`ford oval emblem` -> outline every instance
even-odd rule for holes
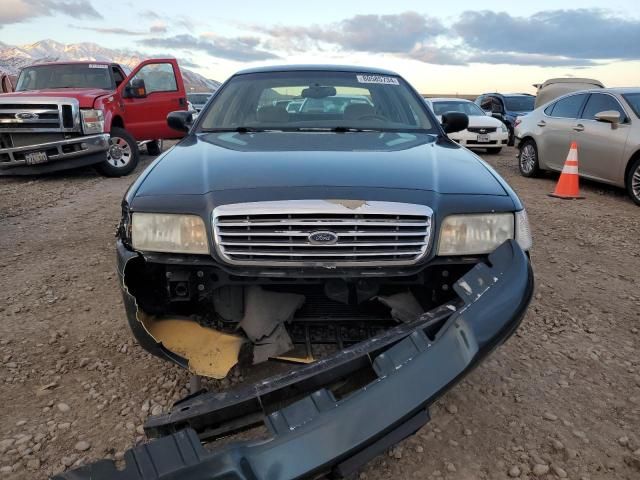
[[[38,114],[30,112],[19,112],[14,115],[15,119],[22,120],[34,120],[39,118]]]
[[[319,245],[331,245],[336,243],[338,239],[338,235],[336,233],[329,231],[316,231],[309,234],[308,239],[312,244]]]

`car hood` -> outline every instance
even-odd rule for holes
[[[469,117],[469,127],[499,127],[503,125],[502,121],[490,116],[486,115],[473,115]]]
[[[474,154],[445,139],[427,134],[360,132],[356,133],[282,132],[242,133],[229,132],[190,135],[170,150],[148,170],[135,192],[135,196],[205,194],[209,192],[236,189],[311,187],[363,187],[423,190],[446,194],[508,195],[505,190],[489,168]]]
[[[115,91],[95,88],[65,88],[63,89],[47,89],[23,91],[19,92],[14,92],[7,94],[3,94],[0,98],[8,98],[13,97],[17,98],[44,97],[51,97],[74,98],[78,100],[80,108],[92,108],[94,104],[95,99],[102,96],[113,94]]]
[[[468,115],[469,123],[469,127],[499,127],[503,125],[503,122],[491,116],[485,115]],[[441,116],[437,116],[440,121],[442,120]]]

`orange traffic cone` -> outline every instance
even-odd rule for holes
[[[555,190],[550,196],[565,199],[581,199],[585,197],[580,196],[579,187],[578,160],[578,149],[577,144],[574,140],[571,145],[569,152],[562,171]]]

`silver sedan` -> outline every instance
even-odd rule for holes
[[[558,98],[517,119],[515,133],[519,150],[519,170],[524,177],[533,177],[545,170],[561,171],[572,141],[577,141],[578,147],[580,176],[601,182],[626,188],[632,200],[640,206],[640,88],[612,88],[575,92]]]

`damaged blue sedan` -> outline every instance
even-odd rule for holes
[[[458,112],[443,113],[440,123],[417,92],[400,76],[387,70],[334,66],[285,66],[246,70],[233,75],[217,92],[194,122],[189,112],[174,112],[167,117],[170,127],[187,132],[186,137],[151,164],[125,194],[117,241],[118,269],[129,326],[142,348],[197,375],[221,379],[238,371],[244,382],[224,391],[201,391],[177,403],[168,413],[150,418],[144,428],[152,442],[126,452],[126,468],[119,470],[107,460],[61,475],[68,479],[297,479],[321,475],[348,476],[387,448],[419,430],[429,419],[428,407],[515,332],[533,295],[533,276],[528,253],[533,243],[524,206],[507,183],[475,154],[451,141],[446,134],[466,129],[469,118]],[[265,439],[227,441],[217,447],[216,440],[258,427],[269,432]]]

